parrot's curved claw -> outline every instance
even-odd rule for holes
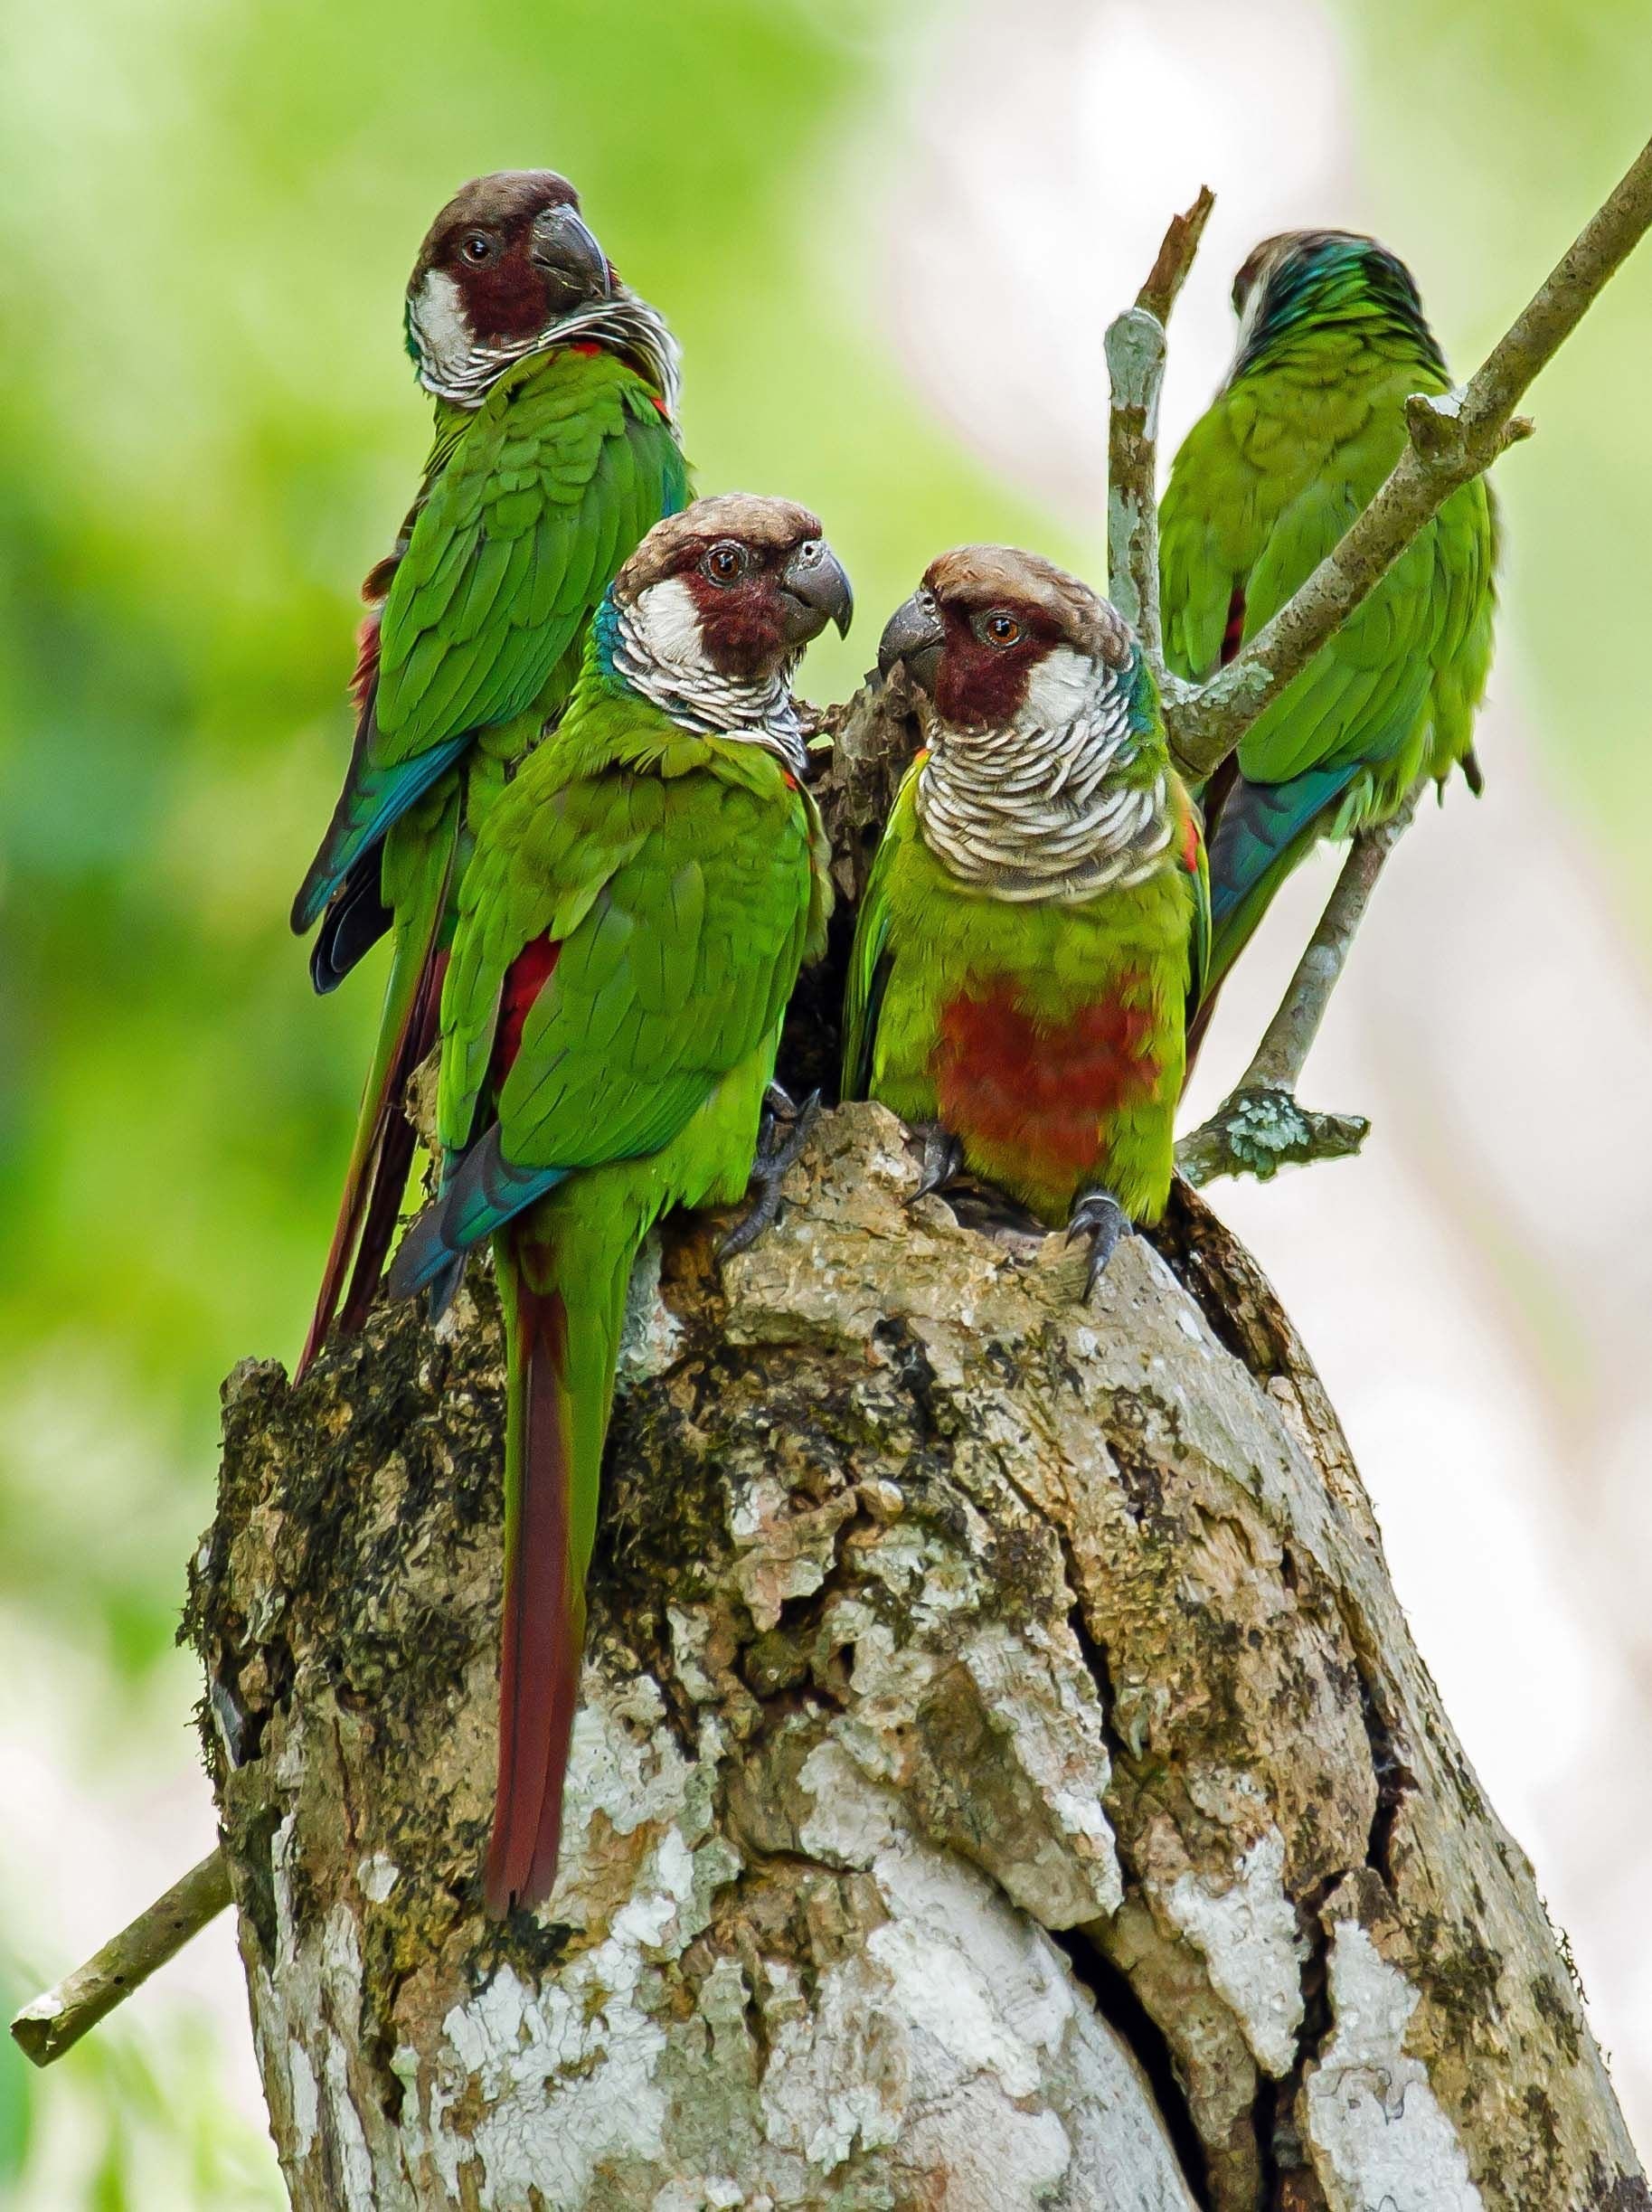
[[[783,1180],[802,1154],[820,1111],[820,1093],[817,1089],[798,1107],[780,1085],[771,1082],[767,1090],[758,1146],[749,1180],[747,1209],[722,1240],[718,1257],[729,1258],[750,1248],[778,1218]]]
[[[1070,1244],[1083,1235],[1090,1237],[1090,1245],[1083,1300],[1088,1302],[1120,1238],[1133,1231],[1133,1223],[1112,1194],[1099,1186],[1083,1193],[1077,1199],[1069,1218],[1067,1240]]]
[[[958,1139],[939,1123],[923,1125],[920,1131],[923,1148],[921,1180],[908,1204],[939,1192],[962,1172],[965,1164],[964,1150]]]

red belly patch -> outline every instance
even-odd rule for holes
[[[491,1072],[496,1088],[502,1086],[519,1053],[524,1023],[533,1006],[555,969],[562,943],[545,936],[533,941],[520,953],[506,972],[495,1041]]]
[[[958,997],[944,1007],[931,1064],[941,1121],[962,1139],[1023,1152],[1030,1164],[1080,1174],[1095,1165],[1103,1149],[1106,1121],[1124,1105],[1153,1093],[1160,1067],[1148,1050],[1152,1014],[1113,998],[1089,1006],[1061,1025],[1034,1019],[1021,1007],[1015,987],[1007,982],[978,995]],[[1126,974],[1119,981],[1125,989],[1140,979]]]

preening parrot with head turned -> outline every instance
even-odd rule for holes
[[[734,496],[704,500],[656,526],[616,579],[593,626],[574,694],[554,740],[527,761],[477,830],[444,989],[439,1118],[445,1158],[442,1195],[407,1233],[390,1274],[392,1295],[448,1283],[470,1246],[493,1238],[507,1342],[506,1556],[497,1796],[486,1889],[494,1912],[542,1900],[555,1875],[566,1754],[579,1686],[585,1586],[627,1286],[640,1243],[666,1208],[737,1201],[748,1186],[783,1015],[802,960],[821,949],[831,900],[826,856],[789,678],[801,649],[830,619],[847,629],[850,587],[812,514],[784,501]]]
[[[435,439],[423,481],[392,553],[370,573],[355,678],[356,732],[344,791],[291,912],[297,932],[321,922],[310,965],[316,990],[330,991],[387,930],[392,965],[335,1237],[299,1371],[316,1357],[335,1322],[358,1327],[377,1287],[397,1221],[416,1141],[401,1108],[406,1082],[434,1041],[443,963],[471,841],[508,776],[566,703],[590,616],[617,570],[653,524],[684,505],[688,481],[675,427],[676,347],[658,313],[622,285],[582,217],[574,187],[552,172],[503,172],[468,184],[438,216],[421,248],[406,293],[406,334],[420,381],[435,399]]]
[[[1450,380],[1408,269],[1374,240],[1336,231],[1276,236],[1259,246],[1240,269],[1232,292],[1240,324],[1235,358],[1221,392],[1178,450],[1160,511],[1161,603],[1166,662],[1176,674],[1201,681],[1235,655],[1308,577],[1374,496],[1402,454],[1407,395],[1447,392]],[[1195,1047],[1221,983],[1283,880],[1314,842],[1385,819],[1423,778],[1443,782],[1456,766],[1479,789],[1471,736],[1492,654],[1496,529],[1491,493],[1478,477],[1451,496],[1343,627],[1260,717],[1204,789],[1213,924],[1209,983],[1193,1038]]]
[[[845,1016],[845,1094],[873,1098],[928,1131],[928,1188],[963,1167],[1005,1190],[1046,1223],[1091,1235],[1091,1284],[1126,1225],[1158,1217],[1168,1196],[1187,1004],[1202,978],[1206,907],[1196,809],[1169,762],[1155,686],[1134,636],[1116,610],[1079,581],[1029,553],[975,545],[944,554],[885,629],[878,657],[885,673],[901,661],[926,697],[925,741],[893,808],[857,919]]]

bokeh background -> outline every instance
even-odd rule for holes
[[[835,1],[523,0],[61,0],[5,12],[0,58],[0,1997],[11,2004],[83,1954],[210,1845],[212,1814],[188,1729],[195,1681],[172,1640],[187,1554],[211,1510],[219,1379],[238,1357],[295,1352],[328,1229],[375,997],[372,981],[316,1003],[284,913],[336,786],[356,581],[386,547],[422,458],[426,412],[400,346],[400,291],[429,215],[465,176],[508,163],[564,167],[615,260],[670,314],[687,352],[686,430],[703,485],[788,492],[817,505],[857,581],[864,626],[812,659],[810,691],[841,696],[929,557],[960,537],[1008,536],[1102,574],[1102,326],[1143,275],[1166,216],[1208,180],[1219,206],[1173,335],[1166,439],[1185,429],[1222,372],[1231,272],[1258,236],[1301,222],[1374,228],[1411,260],[1453,361],[1470,367],[1628,162],[1652,115],[1640,0],[1200,0]],[[1646,1912],[1652,1668],[1646,1567],[1652,1493],[1652,886],[1644,855],[1652,771],[1643,662],[1652,491],[1652,249],[1619,278],[1533,396],[1542,434],[1498,468],[1509,541],[1502,643],[1481,747],[1490,790],[1428,813],[1392,867],[1307,1080],[1312,1099],[1374,1115],[1364,1158],[1217,1198],[1275,1275],[1324,1367],[1379,1506],[1400,1589],[1482,1779],[1531,1853],[1643,2141],[1652,2140],[1652,1920]],[[232,1943],[221,1924],[60,2070],[33,2078],[0,2038],[0,2199],[32,2212],[277,2203]],[[1197,1104],[1240,1065],[1329,875],[1307,871],[1225,1000]]]

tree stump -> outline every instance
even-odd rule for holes
[[[293,1389],[277,1365],[243,1365],[228,1383],[219,1512],[195,1561],[187,1627],[207,1670],[203,1730],[231,1865],[258,2050],[287,2186],[303,2212],[1017,2212],[1035,2207],[1457,2212],[1652,2204],[1528,1864],[1486,1802],[1408,1633],[1349,1451],[1295,1332],[1251,1259],[1187,1193],[1155,1240],[1127,1239],[1088,1306],[1077,1250],[968,1228],[919,1183],[911,1140],[883,1110],[862,1104],[823,1116],[774,1232],[720,1270],[708,1223],[675,1222],[638,1268],[609,1454],[561,1876],[546,1907],[496,1924],[482,1914],[480,1873],[491,1802],[500,1585],[502,1353],[492,1286],[479,1265],[447,1323],[390,1310]]]

